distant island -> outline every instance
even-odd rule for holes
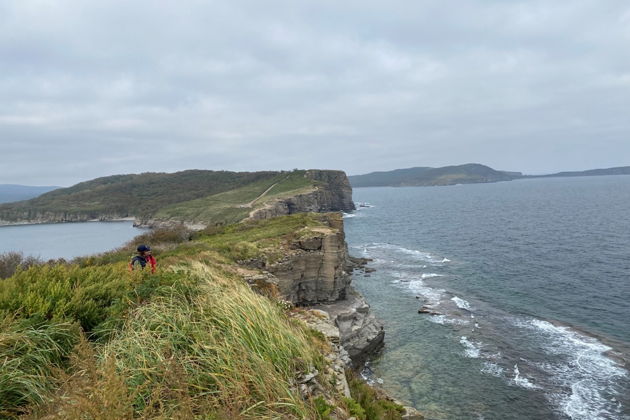
[[[630,166],[569,172],[561,172],[543,175],[525,175],[521,172],[505,171],[497,170],[481,164],[472,163],[468,164],[435,168],[431,167],[418,167],[388,171],[374,172],[362,175],[349,176],[348,178],[353,188],[384,186],[398,187],[411,186],[443,186],[460,184],[487,183],[506,181],[528,178],[568,177],[613,175],[630,175]]]
[[[59,188],[58,186],[31,186],[12,184],[0,184],[0,203],[5,203],[26,200],[36,197],[40,195]]]

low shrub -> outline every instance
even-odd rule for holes
[[[360,405],[364,413],[363,420],[401,420],[404,409],[401,405],[397,404],[389,399],[376,389],[367,384],[353,372],[347,371],[346,374],[353,400]]]
[[[43,263],[40,259],[32,256],[25,256],[20,252],[8,252],[6,253],[0,254],[0,279],[4,279],[13,276],[18,269],[23,270],[35,265]]]

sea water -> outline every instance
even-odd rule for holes
[[[14,251],[40,258],[44,260],[61,258],[70,259],[75,257],[100,253],[116,248],[143,232],[144,230],[132,226],[132,222],[126,221],[124,222],[94,222],[4,226],[0,227],[0,254]]]
[[[376,316],[385,322],[386,344],[383,353],[366,367],[363,375],[424,412],[428,419],[630,419],[630,375],[628,369],[630,334],[630,176],[538,179],[447,187],[355,188],[354,201],[370,203],[373,207],[362,207],[344,221],[351,254],[373,259],[368,265],[378,270],[365,276],[355,275],[354,285],[366,296]],[[426,306],[437,315],[418,314],[419,307]]]

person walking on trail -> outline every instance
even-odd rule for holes
[[[143,244],[138,246],[137,249],[138,255],[134,256],[129,264],[130,271],[139,268],[143,271],[148,263],[151,268],[151,273],[155,273],[157,264],[155,257],[151,254],[151,250],[149,246]]]

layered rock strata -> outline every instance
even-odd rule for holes
[[[352,189],[345,173],[341,171],[323,170],[307,170],[305,176],[314,181],[317,186],[311,191],[286,198],[274,200],[262,207],[254,210],[250,214],[250,219],[258,220],[263,219],[302,212],[322,212],[341,211],[348,212],[356,209],[352,200]]]
[[[376,352],[383,346],[384,332],[382,324],[372,315],[364,298],[351,286],[352,272],[357,263],[349,257],[343,229],[343,220],[339,214],[330,214],[327,218],[329,226],[310,229],[307,236],[297,238],[293,241],[287,254],[280,262],[264,267],[254,267],[262,270],[258,275],[250,276],[249,281],[253,284],[267,283],[276,287],[282,298],[298,306],[310,306],[327,313],[339,331],[340,343],[347,352],[355,368],[361,366],[368,356]],[[250,265],[257,265],[256,261],[251,261]]]

